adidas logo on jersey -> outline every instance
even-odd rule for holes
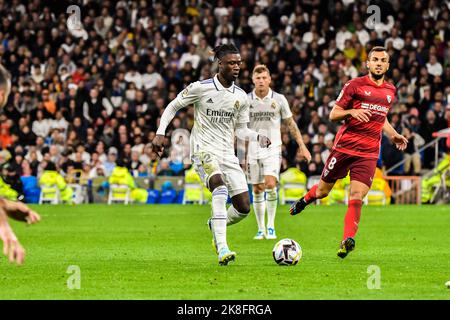
[[[213,101],[210,97],[206,102],[207,103],[213,103]]]

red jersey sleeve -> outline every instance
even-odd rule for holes
[[[350,80],[345,84],[336,100],[336,104],[344,109],[349,109],[353,106],[351,102],[356,91],[356,87],[355,82]]]

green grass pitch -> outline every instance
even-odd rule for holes
[[[276,266],[271,253],[275,240],[256,241],[252,239],[256,231],[256,222],[253,213],[245,220],[228,228],[228,240],[231,249],[237,251],[237,260],[227,267],[219,266],[211,245],[211,235],[206,225],[210,210],[209,206],[154,205],[134,206],[81,205],[77,206],[47,206],[35,207],[44,217],[40,224],[30,227],[13,221],[13,227],[27,251],[26,264],[20,267],[9,264],[4,256],[0,256],[0,299],[450,299],[450,290],[443,285],[450,279],[450,206],[408,206],[364,207],[355,249],[344,261],[338,258],[336,253],[343,229],[343,222],[346,206],[315,206],[307,208],[300,216],[289,217],[288,206],[279,206],[277,221],[278,238],[293,238],[303,247],[303,257],[297,266],[289,267]],[[372,265],[378,266],[380,271],[380,289],[367,289],[368,278],[374,275],[367,270]],[[80,267],[80,289],[69,289],[67,283],[72,274],[67,272],[72,265]]]

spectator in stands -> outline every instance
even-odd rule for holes
[[[403,160],[403,153],[396,148],[385,135],[382,136],[381,145],[381,150],[383,162],[382,164],[383,166],[383,171],[384,171],[390,168],[398,163]],[[403,172],[401,168],[397,168],[394,172],[396,174],[402,174]]]
[[[33,133],[37,136],[45,137],[49,134],[50,126],[49,119],[44,118],[44,114],[42,110],[38,110],[36,113],[36,117],[37,117],[35,121],[33,121],[32,128]]]
[[[444,129],[445,124],[436,117],[436,113],[432,110],[428,110],[426,114],[426,118],[425,122],[421,124],[421,127],[418,133],[422,136],[426,143],[428,143],[434,139],[433,133],[438,131]],[[423,160],[424,167],[429,169],[433,168],[434,164],[434,153],[430,152],[425,152]]]
[[[264,13],[263,14],[261,9],[258,5],[256,6],[255,6],[253,11],[253,15],[250,16],[248,20],[248,25],[251,27],[254,34],[257,37],[263,32],[269,29],[269,22],[267,17]]]
[[[170,163],[169,159],[165,158],[159,162],[159,167],[157,173],[158,176],[174,176],[175,174],[175,173],[170,167]]]
[[[108,151],[107,159],[103,164],[105,172],[105,176],[109,177],[111,174],[113,170],[116,165],[116,162],[118,158],[118,152],[116,148],[114,147],[110,147]]]
[[[404,152],[404,157],[405,161],[404,168],[404,173],[408,175],[411,173],[412,168],[412,175],[420,175],[421,171],[421,157],[418,151],[420,147],[424,145],[425,143],[424,139],[418,134],[413,132],[407,127],[405,127],[402,134],[408,139],[408,145]]]
[[[132,151],[130,160],[127,164],[127,167],[131,174],[135,177],[139,176],[139,169],[142,165],[142,164],[139,159],[140,154],[136,151]]]

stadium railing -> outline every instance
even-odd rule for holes
[[[434,147],[435,159],[434,163],[436,167],[439,162],[439,144],[442,139],[448,139],[450,135],[449,131],[450,129],[445,129],[438,132],[433,133],[433,137],[435,137],[436,138],[423,146],[417,151],[419,154],[423,152],[431,147]],[[403,160],[397,163],[385,171],[386,176],[387,175],[393,172],[401,166],[407,161],[407,159],[403,159]]]
[[[390,187],[392,191],[392,196],[393,200],[392,204],[421,204],[421,176],[384,176],[383,178],[388,182]]]

